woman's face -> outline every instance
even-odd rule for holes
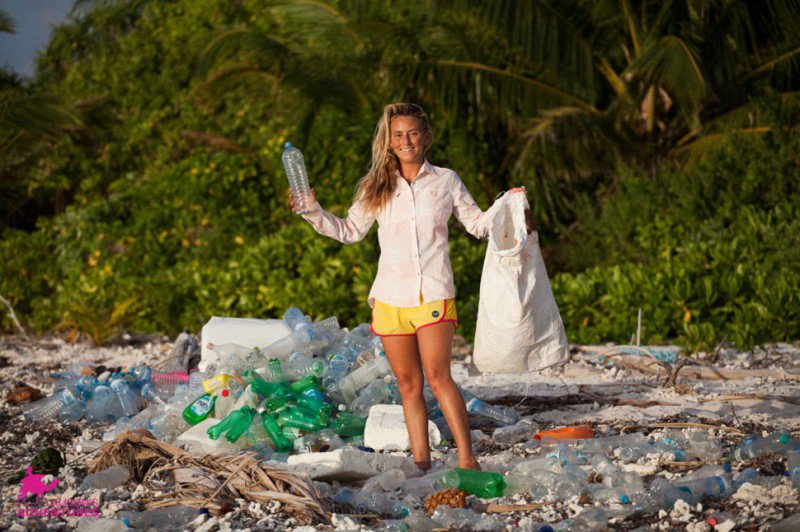
[[[422,121],[414,117],[408,116],[397,116],[391,120],[390,129],[390,145],[394,153],[402,163],[411,164],[421,164],[424,159],[425,150],[432,140],[432,136],[430,132],[426,132]]]

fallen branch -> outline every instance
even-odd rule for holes
[[[308,476],[267,466],[253,453],[243,453],[227,456],[210,454],[195,455],[169,444],[126,431],[115,440],[104,445],[89,467],[90,472],[101,471],[113,465],[123,465],[132,473],[132,477],[153,490],[141,499],[147,509],[161,508],[182,505],[207,508],[217,514],[225,504],[235,505],[236,498],[264,504],[273,501],[280,502],[284,511],[297,519],[299,524],[330,523],[328,515],[322,506],[319,494]],[[171,479],[170,487],[164,490],[164,479]]]
[[[734,432],[744,435],[745,434],[743,430],[733,427],[696,423],[653,423],[655,424],[633,425],[624,426],[620,431],[620,433],[624,433],[645,428],[697,428],[722,430]]]
[[[0,295],[0,301],[7,309],[10,317],[12,321],[22,336],[27,337],[27,334],[25,330],[21,325],[16,316],[12,306],[4,297]]]
[[[538,503],[515,505],[505,505],[491,504],[487,505],[484,511],[486,513],[504,513],[520,511],[526,511],[538,509],[550,503],[545,502],[538,502]]]
[[[772,378],[789,381],[800,381],[800,372],[787,370],[782,368],[768,369],[735,369],[687,366],[680,366],[681,378],[717,380],[743,380],[749,378]],[[659,370],[654,365],[662,366],[666,364],[646,356],[621,354],[609,354],[605,358],[613,358],[614,363],[635,369],[643,373],[652,375],[659,374]],[[669,371],[673,371],[671,365]]]

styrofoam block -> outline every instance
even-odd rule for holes
[[[290,456],[285,464],[275,463],[278,467],[308,474],[313,480],[335,480],[343,482],[369,478],[388,470],[400,468],[406,475],[413,475],[416,468],[409,457],[361,451],[357,449],[347,447],[329,452],[315,453],[307,453]]]
[[[207,453],[234,454],[239,452],[244,449],[253,445],[253,440],[247,434],[243,434],[235,443],[231,443],[226,439],[224,434],[217,440],[212,440],[207,434],[207,429],[221,422],[219,419],[207,418],[189,429],[182,434],[175,440],[174,445],[181,447],[190,452],[197,453]]]
[[[410,450],[410,440],[404,417],[402,405],[389,405],[379,404],[371,407],[364,431],[364,445],[377,450]],[[428,420],[428,431],[430,446],[438,446],[441,441],[441,435],[439,429],[432,421]]]
[[[257,347],[265,347],[286,336],[293,331],[282,319],[227,318],[214,316],[203,327],[201,333],[201,360],[198,370],[203,371],[212,363],[217,361],[217,355],[206,346],[210,343],[219,344],[234,343],[248,348]]]

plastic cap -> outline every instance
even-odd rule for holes
[[[711,517],[707,519],[707,523],[712,527],[714,527],[718,524],[718,520],[716,518],[712,517]]]
[[[289,149],[293,147],[293,144],[291,142],[287,141],[286,143],[285,141],[284,147],[285,149]]]
[[[789,435],[783,434],[785,435],[780,436],[779,441],[781,443],[788,443],[790,439]]]
[[[628,504],[630,503],[630,499],[628,495],[621,495],[619,498],[620,503],[624,504]]]
[[[228,397],[229,393],[230,393],[228,389],[223,389],[221,393],[223,397]]]

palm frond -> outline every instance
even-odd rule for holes
[[[237,63],[249,62],[260,65],[260,69],[279,72],[289,54],[287,47],[270,36],[246,27],[236,27],[226,29],[213,36],[212,38],[200,53],[198,58],[197,75],[202,78],[208,77],[214,67],[218,67],[227,61],[233,60]]]
[[[633,60],[625,72],[641,80],[643,87],[653,86],[664,88],[676,105],[678,110],[688,122],[695,123],[703,100],[707,97],[708,89],[705,78],[697,57],[697,52],[691,43],[676,35],[667,35],[658,39],[649,41],[639,57]]]
[[[575,107],[560,107],[542,111],[523,134],[524,144],[518,165],[538,161],[548,173],[568,179],[596,175],[603,175],[613,170],[621,160],[634,155],[637,149],[621,136],[616,130],[612,119],[596,111]]]
[[[55,136],[59,131],[79,129],[85,125],[79,112],[63,104],[59,98],[47,95],[31,95],[19,93],[10,94],[0,95],[0,129],[24,129],[34,134],[45,136]]]
[[[763,135],[773,130],[770,126],[758,126],[760,127],[745,128],[729,131],[722,131],[693,137],[694,139],[677,147],[672,151],[672,155],[681,161],[685,169],[690,168],[698,163],[714,152],[728,145],[734,136],[753,135]]]

